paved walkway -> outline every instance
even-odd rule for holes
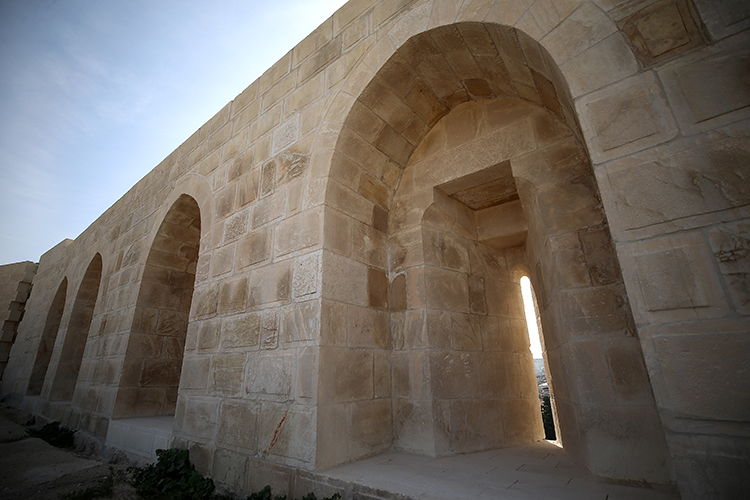
[[[600,483],[582,467],[577,465],[561,448],[546,442],[486,452],[434,459],[405,453],[393,452],[335,468],[318,474],[335,480],[363,485],[368,488],[421,500],[487,500],[491,499],[526,500],[552,499],[579,500],[678,500],[680,496],[666,492]]]

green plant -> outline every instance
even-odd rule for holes
[[[100,481],[97,485],[81,490],[74,491],[69,493],[59,495],[60,500],[91,500],[95,498],[108,497],[112,497],[114,482],[114,471],[112,467],[110,467],[109,475],[104,479]]]
[[[266,485],[265,487],[258,492],[252,493],[246,500],[286,500],[287,498],[286,496],[280,497],[282,496],[272,496],[271,488],[270,485]]]
[[[250,495],[246,500],[287,500],[287,496],[272,496],[272,493],[270,485],[267,485],[261,490]],[[304,496],[301,500],[317,500],[316,496],[312,491]],[[333,495],[320,500],[340,500],[341,496],[338,492]]]
[[[56,447],[69,449],[74,447],[74,436],[75,432],[67,427],[61,426],[59,420],[45,425],[39,429],[28,429],[27,431],[30,436],[40,438],[52,445]]]
[[[209,500],[214,490],[214,482],[209,478],[205,478],[194,470],[194,466],[190,463],[188,450],[174,448],[167,450],[157,450],[158,459],[156,463],[142,468],[129,468],[133,476],[133,483],[138,493],[145,499],[164,500]]]

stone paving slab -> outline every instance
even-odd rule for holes
[[[600,483],[585,469],[574,462],[561,448],[546,442],[479,453],[432,459],[427,457],[398,452],[391,452],[319,473],[319,477],[360,486],[370,490],[380,491],[382,498],[410,498],[422,500],[478,500],[501,499],[516,500],[549,499],[572,500],[680,500],[676,493]]]

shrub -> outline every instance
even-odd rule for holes
[[[45,425],[39,429],[28,429],[27,431],[30,436],[40,438],[52,445],[59,448],[70,449],[74,448],[74,431],[66,427],[60,425],[59,420]]]

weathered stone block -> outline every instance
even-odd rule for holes
[[[344,402],[368,399],[373,399],[373,359],[371,350],[324,347],[320,349],[320,366],[318,396],[319,401],[324,404]]]
[[[384,311],[379,311],[368,308],[350,306],[348,320],[348,346],[353,347],[388,348],[390,343],[388,313]]]
[[[286,400],[290,399],[294,374],[294,366],[295,362],[293,354],[274,354],[274,355],[249,356],[247,367],[247,379],[246,392],[253,397],[275,396],[276,400]]]
[[[222,348],[236,348],[240,347],[247,348],[258,348],[260,339],[261,319],[260,315],[256,313],[250,313],[230,317],[223,320],[221,330],[221,342]]]
[[[220,354],[214,355],[211,365],[211,370],[209,390],[212,394],[230,397],[237,397],[241,394],[245,364],[245,353],[234,353],[232,354]]]

